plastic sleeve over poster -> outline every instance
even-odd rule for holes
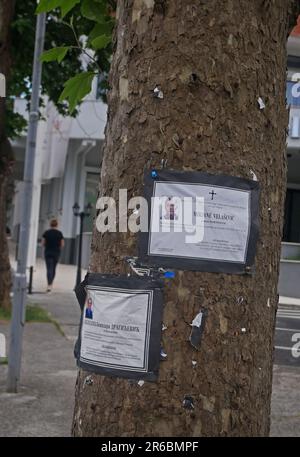
[[[162,282],[151,278],[133,277],[89,273],[81,284],[75,290],[82,312],[79,335],[75,348],[75,356],[80,367],[86,370],[105,375],[123,377],[130,379],[156,381],[159,369],[162,316]]]
[[[259,224],[259,185],[257,181],[249,180],[232,176],[216,175],[190,171],[186,172],[163,169],[156,171],[154,175],[151,171],[145,172],[144,189],[145,195],[148,205],[148,232],[141,232],[139,240],[139,253],[140,261],[148,265],[176,269],[236,274],[251,273],[255,258]]]

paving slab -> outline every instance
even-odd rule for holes
[[[60,334],[54,324],[44,323],[28,323],[24,328],[23,355],[20,386],[18,394],[7,394],[6,389],[7,365],[0,365],[0,437],[28,437],[32,436],[41,437],[54,436],[61,437],[70,435],[74,403],[74,392],[77,373],[77,369],[73,355],[73,344]],[[9,331],[9,324],[0,323],[0,332],[5,334],[8,339]]]

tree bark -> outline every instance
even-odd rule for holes
[[[73,430],[74,436],[264,436],[269,434],[273,354],[273,339],[278,298],[277,291],[286,178],[285,144],[288,113],[285,102],[286,41],[291,2],[254,0],[192,1],[127,0],[118,4],[115,51],[110,76],[111,88],[104,160],[102,168],[100,194],[117,198],[119,188],[128,188],[128,197],[141,194],[144,169],[160,168],[161,159],[168,159],[167,166],[177,170],[195,170],[217,174],[225,174],[251,179],[253,171],[261,186],[260,209],[260,236],[257,248],[254,275],[236,275],[179,271],[171,282],[165,284],[163,322],[169,327],[163,334],[162,345],[169,358],[160,365],[159,383],[145,383],[141,389],[125,380],[93,375],[93,385],[83,384],[87,373],[80,369],[77,382]],[[122,273],[124,268],[123,256],[137,254],[137,236],[129,233],[109,233],[101,235],[95,229],[92,246],[91,271]],[[195,351],[188,342],[191,322],[198,312],[200,300],[209,311],[200,351]],[[182,406],[185,395],[191,395],[196,406],[192,412]],[[158,84],[163,92],[164,99],[153,98],[153,90]],[[259,109],[258,97],[264,101],[265,109]],[[203,288],[201,300],[198,288]],[[198,362],[193,369],[192,359]]]
[[[10,307],[10,295],[11,279],[10,266],[6,233],[7,188],[8,182],[12,172],[13,156],[13,152],[5,131],[5,98],[0,98],[0,307],[7,309]],[[10,26],[13,16],[15,2],[12,0],[0,0],[0,71],[8,81],[11,65],[11,53],[10,30]]]

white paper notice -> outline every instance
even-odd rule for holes
[[[251,221],[250,216],[250,191],[239,189],[210,185],[167,182],[155,182],[153,197],[160,197],[162,202],[160,211],[152,204],[148,255],[183,257],[194,259],[202,259],[244,263],[246,259]],[[204,199],[204,211],[197,212],[193,203],[189,212],[191,218],[187,218],[184,207],[184,197],[195,203],[196,197]],[[193,227],[200,226],[202,223],[204,235],[200,241],[187,242],[187,235],[189,236]]]
[[[201,312],[197,314],[197,315],[192,322],[192,326],[200,327],[202,322],[203,313]]]
[[[88,286],[87,291],[87,297],[84,309],[81,337],[81,348],[80,357],[81,361],[99,366],[146,372],[148,367],[149,344],[151,320],[152,298],[152,291],[138,291],[128,292],[121,289],[99,288]]]

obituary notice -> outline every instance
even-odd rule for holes
[[[188,183],[164,181],[154,183],[153,192],[153,197],[159,197],[167,203],[158,211],[152,205],[148,249],[147,255],[154,256],[184,258],[200,260],[211,260],[236,263],[245,263],[248,246],[251,222],[251,191],[242,189],[226,187],[208,184]],[[203,232],[202,239],[187,243],[187,235],[202,224]],[[195,202],[196,197],[200,198],[204,203],[200,211],[193,205],[184,209],[184,199]],[[167,223],[170,230],[166,229]]]
[[[80,361],[95,366],[139,372],[147,372],[149,359],[149,348],[152,308],[153,294],[152,290],[127,290],[123,289],[87,286],[86,291],[86,301],[84,306],[81,333],[81,340]]]

